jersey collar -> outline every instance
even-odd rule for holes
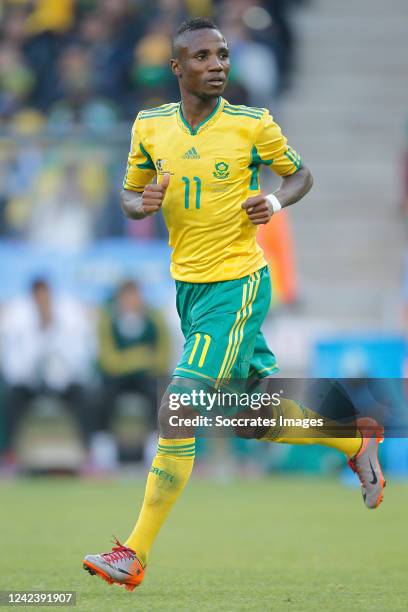
[[[178,123],[183,130],[189,134],[194,136],[214,123],[222,112],[225,104],[225,100],[220,96],[215,107],[208,117],[200,123],[193,129],[187,121],[184,116],[182,110],[182,104],[180,101],[177,115]]]

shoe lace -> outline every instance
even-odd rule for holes
[[[109,553],[104,553],[101,555],[107,562],[111,563],[115,563],[121,560],[134,560],[135,554],[133,550],[121,544],[118,539],[114,535],[114,543],[117,545],[112,548],[112,551]]]

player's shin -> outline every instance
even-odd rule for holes
[[[298,444],[318,444],[336,449],[344,453],[349,457],[355,456],[359,452],[362,441],[361,433],[357,430],[353,431],[353,437],[349,437],[345,435],[340,435],[341,426],[326,418],[310,409],[303,406],[294,401],[288,399],[282,398],[280,405],[274,412],[278,426],[269,428],[261,440],[279,443]],[[310,423],[318,423],[320,425],[310,426]],[[307,424],[306,428],[298,423]]]
[[[143,504],[138,520],[131,534],[126,542],[126,546],[134,550],[143,565],[147,564],[149,551],[155,539],[171,508],[189,480],[193,467],[195,452],[195,438],[177,439],[171,439],[159,438],[158,449],[148,476]]]

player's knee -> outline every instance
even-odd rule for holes
[[[171,417],[171,412],[168,401],[167,401],[165,396],[164,396],[161,402],[158,413],[158,423],[159,431],[161,431],[167,426],[165,425],[169,423],[170,415]]]
[[[179,438],[185,438],[194,437],[195,428],[189,424],[195,413],[190,406],[184,406],[180,403],[172,404],[172,387],[170,386],[164,395],[161,402],[158,414],[158,424],[159,432],[162,437],[178,439]]]

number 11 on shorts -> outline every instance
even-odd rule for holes
[[[211,338],[208,334],[204,334],[204,345],[201,352],[201,355],[198,362],[198,367],[201,368],[203,367],[208,351],[211,342]],[[195,337],[195,342],[191,353],[188,362],[189,365],[192,365],[196,355],[201,339],[201,334],[196,332]]]

